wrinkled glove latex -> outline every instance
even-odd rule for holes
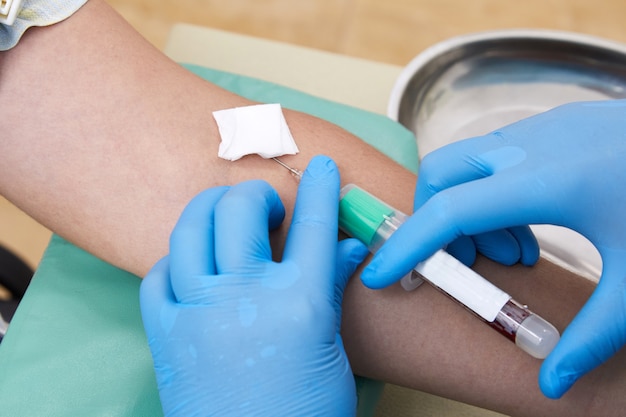
[[[264,181],[249,181],[230,188],[213,188],[199,195],[186,207],[171,236],[169,256],[158,262],[145,278],[141,288],[141,311],[154,363],[162,406],[166,416],[347,416],[356,414],[356,395],[354,379],[339,333],[342,296],[348,279],[367,254],[367,249],[355,239],[337,242],[339,175],[335,164],[327,157],[315,157],[305,172],[299,187],[293,220],[281,262],[273,262],[268,230],[279,226],[284,216],[284,208],[276,192]]]
[[[406,272],[440,248],[462,235],[473,235],[531,224],[550,224],[568,227],[588,238],[598,250],[604,264],[599,284],[591,297],[565,331],[559,343],[542,365],[538,382],[545,396],[559,398],[583,375],[605,361],[625,345],[626,338],[626,191],[626,101],[616,101],[572,103],[521,121],[484,136],[454,143],[430,154],[423,161],[416,192],[416,212],[388,241],[377,253],[362,275],[365,285],[376,288],[384,287],[401,278]]]

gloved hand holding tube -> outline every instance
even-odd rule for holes
[[[157,263],[141,285],[141,310],[154,362],[161,401],[166,416],[219,415],[351,416],[356,412],[356,394],[354,380],[339,331],[343,291],[350,276],[368,253],[364,245],[352,238],[337,243],[337,216],[339,192],[339,175],[336,165],[328,158],[318,156],[310,163],[300,183],[293,220],[281,263],[273,262],[268,230],[280,226],[284,216],[284,208],[276,192],[264,181],[250,181],[228,188],[214,188],[201,193],[186,207],[171,236],[169,256]]]
[[[542,365],[538,382],[545,396],[558,399],[583,375],[613,356],[626,342],[626,220],[626,162],[626,101],[615,101],[572,103],[515,123],[484,136],[453,143],[427,155],[421,166],[415,198],[415,212],[377,253],[362,275],[363,282],[369,287],[380,288],[399,280],[417,264],[448,244],[450,253],[458,253],[468,262],[472,260],[474,247],[493,259],[508,263],[521,262],[530,266],[537,258],[536,244],[525,226],[531,224],[551,224],[567,227],[585,236],[598,250],[603,262],[602,275],[593,295],[567,328],[558,344]]]

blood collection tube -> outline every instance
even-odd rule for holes
[[[491,326],[533,357],[542,359],[548,356],[560,338],[559,332],[554,326],[513,299],[506,293],[444,251],[440,249],[431,257],[417,265],[414,270],[401,280],[402,287],[408,291],[415,289],[425,280],[449,296],[462,304]],[[408,218],[405,214],[393,208],[354,184],[349,184],[342,188],[340,197],[339,218],[340,229],[350,236],[358,239],[368,246],[371,253],[375,253],[390,236]]]

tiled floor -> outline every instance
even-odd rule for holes
[[[158,48],[163,48],[171,25],[177,22],[186,22],[223,29],[400,65],[404,65],[414,56],[428,46],[450,37],[476,31],[509,28],[542,28],[582,32],[619,41],[626,42],[624,19],[626,15],[626,2],[619,0],[527,0],[523,2],[512,0],[252,0],[161,0],[108,0],[132,25]],[[33,266],[37,264],[51,234],[4,200],[0,199],[0,243],[13,248]]]

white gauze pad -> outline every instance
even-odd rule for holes
[[[246,155],[257,154],[264,158],[270,158],[290,154],[295,154],[299,152],[287,125],[280,104],[263,104],[216,111],[212,113],[218,125],[221,141],[218,152],[219,157],[227,160],[235,161]]]

